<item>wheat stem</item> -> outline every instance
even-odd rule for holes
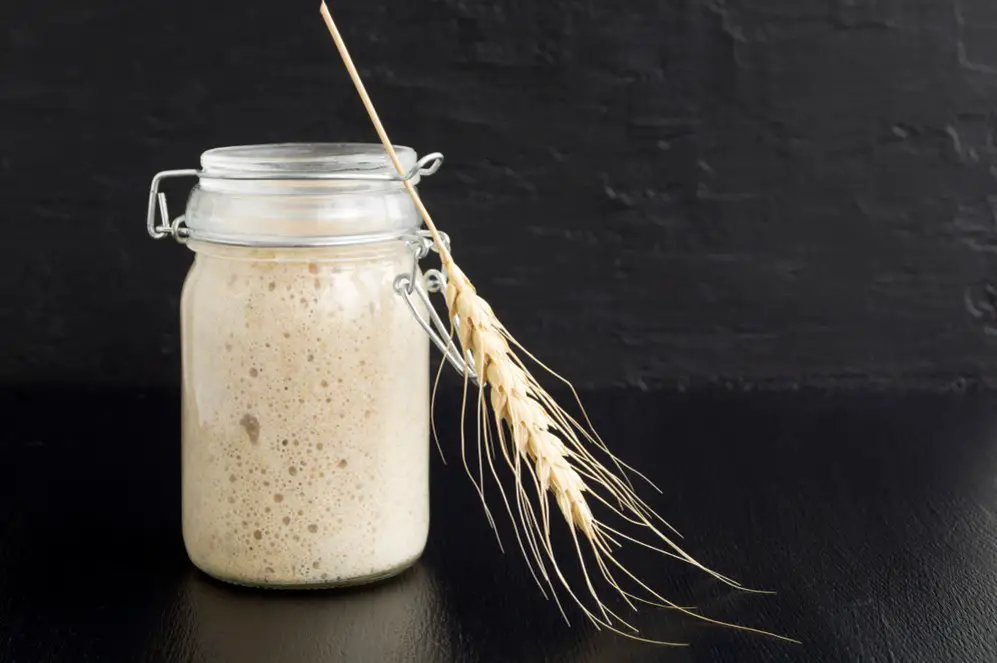
[[[386,131],[338,28],[324,0],[319,8],[327,27],[342,57],[347,70],[358,92],[362,102],[391,161],[429,230],[445,267],[452,263],[452,258],[428,210],[423,203],[414,185],[405,176],[406,172]]]
[[[511,335],[454,260],[412,182],[405,178],[405,171],[325,2],[320,11],[386,152],[431,235],[448,277],[445,294],[453,338],[455,330],[466,366],[471,362],[478,378],[475,417],[478,459],[476,476],[468,460],[465,427],[471,373],[465,369],[461,417],[461,454],[463,465],[480,498],[491,527],[499,533],[485,497],[485,464],[496,482],[508,514],[514,522],[518,544],[534,579],[546,597],[545,584],[567,622],[557,587],[565,592],[593,625],[641,641],[670,644],[637,636],[637,630],[606,605],[595,585],[585,558],[590,554],[600,577],[635,611],[634,601],[667,607],[703,621],[763,634],[757,629],[718,622],[665,599],[617,560],[611,545],[620,548],[623,539],[692,565],[737,589],[738,583],[701,565],[654,525],[656,520],[671,528],[635,491],[626,470],[651,483],[643,475],[616,458],[596,432],[572,384],[532,356]],[[578,594],[563,572],[551,542],[551,499],[556,504],[569,529],[587,593],[596,608]],[[563,409],[531,374],[516,349],[569,387],[581,410],[583,423]],[[633,525],[664,548],[626,534],[600,521],[592,512],[587,496],[609,508],[610,513]],[[498,452],[512,472],[516,497],[515,515],[494,464]],[[644,598],[623,588],[613,574],[614,567],[645,593]],[[615,474],[597,459],[587,445],[604,453],[620,474]],[[536,492],[536,507],[530,498],[528,486]],[[588,551],[580,544],[587,539]]]

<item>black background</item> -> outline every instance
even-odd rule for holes
[[[332,6],[395,141],[448,154],[448,165],[422,188],[439,223],[453,235],[459,259],[508,325],[527,346],[582,385],[680,385],[710,381],[768,384],[867,382],[941,385],[997,375],[991,279],[997,247],[993,172],[997,164],[997,6],[989,0],[546,0],[377,0],[338,0]],[[178,380],[178,295],[190,256],[185,249],[144,236],[144,216],[149,180],[160,169],[196,167],[200,152],[213,146],[274,141],[375,139],[311,0],[282,2],[57,0],[0,4],[0,208],[6,246],[0,296],[0,380],[175,385]],[[179,209],[186,184],[169,189]]]

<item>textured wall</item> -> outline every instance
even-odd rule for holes
[[[338,0],[332,5],[396,141],[448,154],[448,166],[424,186],[425,196],[481,290],[524,342],[582,384],[651,383],[726,378],[786,383],[819,378],[976,377],[997,374],[997,338],[988,332],[997,296],[986,284],[996,271],[997,4],[990,0],[496,0]],[[144,237],[143,217],[149,179],[159,169],[195,166],[200,150],[225,144],[287,140],[374,138],[318,18],[316,2],[62,1],[46,3],[6,2],[0,6],[0,207],[8,241],[0,303],[0,380],[57,379],[168,383],[178,375],[177,298],[189,256],[184,249]]]

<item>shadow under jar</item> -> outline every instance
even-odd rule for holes
[[[336,144],[290,144],[223,148],[202,154],[202,171],[172,171],[200,177],[180,222],[149,231],[180,236],[195,254],[181,300],[183,374],[182,481],[183,538],[191,561],[207,574],[231,583],[272,588],[320,588],[369,582],[399,573],[417,560],[426,545],[429,521],[429,339],[396,286],[401,275],[414,275],[421,283],[413,241],[420,224],[418,214],[380,146]],[[419,167],[412,149],[400,148],[403,165],[418,180]]]

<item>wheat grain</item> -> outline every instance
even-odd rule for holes
[[[523,535],[529,543],[529,552],[524,551],[535,577],[543,577],[549,591],[556,596],[555,578],[595,624],[633,638],[632,633],[621,631],[620,627],[636,630],[628,622],[608,609],[593,584],[577,534],[589,542],[591,556],[601,577],[629,603],[631,599],[675,609],[711,623],[721,623],[667,600],[635,577],[613,555],[612,546],[620,546],[616,536],[696,566],[729,585],[744,590],[739,584],[705,567],[676,545],[653,521],[660,520],[626,480],[614,474],[585,447],[590,443],[612,456],[591,430],[579,424],[542,388],[513,350],[514,340],[456,263],[450,258],[444,264],[449,277],[446,293],[447,304],[461,348],[472,358],[475,374],[483,377],[478,388],[478,411],[485,417],[485,384],[490,402],[493,427],[480,429],[478,448],[492,468],[496,456],[488,438],[493,429],[498,438],[499,450],[508,468],[512,470],[517,493],[517,514],[505,499],[506,510],[517,525],[517,536]],[[553,499],[569,527],[589,594],[596,605],[592,610],[565,581],[553,556],[548,495]],[[671,551],[637,539],[599,521],[592,512],[586,494],[593,497],[625,520],[643,527]],[[523,479],[523,462],[527,464],[540,512],[539,521],[531,509],[527,486]],[[652,598],[638,596],[624,589],[613,575],[613,566]],[[723,625],[759,633],[766,632],[732,624]]]
[[[675,531],[637,494],[626,472],[644,477],[615,457],[596,432],[569,382],[545,366],[518,344],[456,263],[414,186],[406,179],[405,186],[433,238],[447,277],[446,300],[452,332],[478,377],[476,401],[478,472],[476,477],[468,462],[463,424],[461,428],[461,449],[465,470],[478,491],[490,524],[496,526],[485,497],[484,464],[489,468],[514,527],[518,545],[542,593],[552,596],[567,620],[558,589],[566,593],[593,624],[631,638],[659,644],[679,645],[639,637],[636,628],[609,608],[593,581],[595,573],[634,611],[634,601],[676,610],[699,620],[796,642],[788,638],[749,627],[721,622],[667,600],[627,569],[613,553],[625,540],[695,566],[728,585],[746,591],[740,584],[700,564],[663,532],[661,526]],[[320,11],[396,171],[402,176],[405,172],[325,3]],[[575,589],[562,572],[552,546],[551,499],[566,522],[584,581],[584,592]],[[517,350],[570,388],[582,413],[584,424],[563,409],[532,375]],[[590,508],[589,497],[621,519],[640,529],[653,543],[625,533],[599,520]],[[500,460],[513,473],[515,509],[509,501],[495,464]],[[614,473],[595,456],[589,447],[606,455],[618,472]],[[471,384],[469,369],[464,374],[464,410]],[[628,590],[617,576],[632,584]]]

